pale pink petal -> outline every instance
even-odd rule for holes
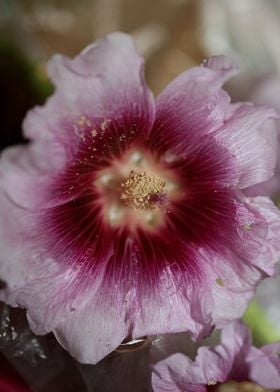
[[[265,236],[263,239],[263,245],[260,252],[254,261],[254,264],[268,275],[273,275],[275,271],[275,267],[276,263],[280,260],[280,239],[279,235],[280,225],[280,211],[269,198],[265,197],[259,197],[255,198],[247,199],[248,205],[256,211],[262,216],[266,223],[267,227],[267,231]]]
[[[165,391],[177,391],[181,392],[192,391],[196,391],[196,387],[200,391],[207,391],[217,384],[229,381],[238,381],[236,382],[250,381],[254,382],[266,388],[279,388],[280,384],[280,375],[279,344],[266,346],[259,350],[251,346],[251,337],[248,329],[240,320],[229,324],[222,330],[221,337],[221,344],[214,347],[200,347],[194,362],[187,357],[181,354],[175,354],[170,357],[165,359],[154,366],[152,378],[153,384],[156,392]]]
[[[279,343],[269,345],[265,346],[259,350],[252,347],[246,361],[251,371],[249,371],[251,380],[257,383],[265,388],[278,389],[280,388],[280,345]]]
[[[277,116],[273,109],[269,109],[263,106],[256,106],[246,103],[232,105],[231,109],[225,122],[221,128],[215,134],[217,141],[222,143],[236,158],[238,163],[240,176],[238,186],[242,189],[260,183],[269,179],[273,175],[277,158],[277,137],[275,123],[273,120]]]
[[[279,76],[275,75],[269,75],[262,78],[255,83],[252,90],[247,97],[250,100],[256,103],[269,105],[272,107],[280,114],[280,102],[279,98],[280,90],[280,81]],[[278,119],[276,122],[278,137],[278,150],[277,154],[278,158],[274,176],[270,180],[253,187],[251,187],[245,190],[246,195],[251,196],[267,196],[272,197],[276,196],[280,191],[280,146],[279,142],[280,132],[280,122]]]
[[[176,391],[180,392],[193,391],[207,391],[209,386],[228,380],[228,374],[230,373],[232,365],[234,361],[234,353],[242,348],[243,338],[241,334],[240,341],[231,341],[228,348],[223,345],[219,345],[216,347],[200,347],[194,362],[187,357],[181,354],[175,354],[154,365],[152,379],[153,387],[156,392],[165,391]]]
[[[250,333],[247,327],[240,321],[236,321],[229,324],[222,330],[221,337],[221,344],[216,350],[221,350],[223,357],[228,356],[230,365],[228,371],[226,380],[230,380],[241,381],[248,380],[249,372],[248,367],[246,364],[246,359],[248,355],[249,351],[251,347],[251,338]]]
[[[1,207],[0,222],[0,245],[1,249],[0,260],[0,278],[4,283],[4,289],[0,290],[0,299],[12,305],[15,305],[14,293],[16,289],[23,286],[27,281],[31,280],[36,273],[35,267],[38,265],[38,254],[34,240],[34,235],[26,230],[30,223],[30,219],[26,215],[26,211],[19,208],[0,190],[0,203]]]
[[[64,267],[55,263],[50,256],[46,255],[35,230],[30,230],[34,225],[34,217],[27,211],[18,207],[12,202],[1,192],[0,195],[1,208],[0,241],[1,250],[0,263],[0,279],[5,283],[0,292],[0,299],[13,306],[27,306],[34,317],[41,317],[45,318],[46,324],[41,327],[41,331],[48,332],[52,329],[48,327],[47,319],[55,319],[57,316],[62,317],[65,310],[71,305],[71,301],[67,302],[62,301],[68,296],[71,300],[69,292],[65,292],[66,282],[72,293],[74,288],[70,287],[73,276],[78,274],[76,271],[66,272]],[[60,310],[56,313],[54,308],[51,304],[53,302],[57,303],[57,295],[59,291],[62,298],[59,303]],[[25,302],[26,297],[29,297],[28,306]],[[50,304],[50,308],[44,306]]]
[[[81,306],[72,312],[56,326],[54,333],[61,345],[70,352],[70,354],[83,363],[96,363],[119,346],[126,337],[130,335],[130,324],[126,321],[126,316],[129,311],[129,306],[124,298],[115,298],[109,293],[99,292],[94,295],[88,295],[86,306]]]
[[[44,209],[51,205],[60,202],[55,195],[51,193],[51,187],[52,183],[58,174],[62,171],[66,161],[66,154],[62,145],[46,143],[40,144],[34,144],[12,147],[5,150],[2,154],[0,160],[0,176],[1,186],[13,201],[17,204],[22,207],[36,210],[40,209]]]
[[[271,198],[275,198],[279,194],[280,186],[279,168],[276,167],[275,171],[275,175],[269,179],[269,180],[250,187],[242,190],[247,197],[266,196],[271,197]],[[278,161],[280,162],[279,158]],[[278,155],[279,157],[279,152]]]
[[[238,231],[239,239],[230,246],[219,252],[214,252],[209,248],[200,249],[199,251],[202,265],[205,273],[205,279],[204,294],[200,301],[207,297],[208,309],[215,324],[220,327],[226,325],[228,321],[241,317],[246,308],[248,303],[254,295],[257,284],[265,277],[274,274],[275,266],[280,257],[279,252],[280,247],[279,238],[279,211],[269,199],[265,198],[251,199],[243,200],[243,204],[239,204],[239,216]],[[209,305],[212,299],[212,306]]]
[[[187,392],[185,391],[194,392],[206,392],[207,390],[202,373],[200,378],[201,384],[199,381],[192,373],[192,364],[191,360],[187,357],[181,354],[174,354],[167,359],[160,362],[154,367],[152,375],[152,384],[154,392]]]
[[[29,113],[24,123],[26,137],[40,139],[55,139],[67,144],[67,137],[71,141],[73,137],[83,133],[83,126],[87,121],[92,130],[98,124],[103,124],[103,128],[112,120],[122,122],[125,117],[138,122],[145,122],[146,130],[150,129],[154,116],[154,107],[153,98],[144,80],[143,60],[137,53],[132,40],[128,35],[120,33],[113,33],[104,38],[97,40],[95,44],[88,47],[79,55],[72,60],[62,55],[55,55],[49,64],[49,70],[50,76],[56,87],[56,91],[44,107],[37,107]]]
[[[107,265],[110,260],[113,250],[105,232],[99,231],[100,235],[100,239],[90,244],[85,253],[81,253],[79,249],[75,252],[70,247],[66,247],[61,238],[57,242],[60,252],[50,251],[50,242],[54,234],[49,231],[48,236],[44,236],[44,227],[41,221],[41,213],[39,212],[30,222],[35,230],[35,241],[30,243],[37,247],[32,251],[37,257],[37,264],[32,273],[32,279],[29,279],[12,293],[15,304],[27,309],[27,316],[31,327],[34,332],[38,334],[43,334],[52,331],[61,320],[65,319],[71,312],[75,313],[76,310],[84,307],[87,303],[89,297],[94,296],[102,296],[101,290]],[[10,257],[13,257],[13,253],[17,247],[10,249]],[[24,257],[20,262],[25,263],[29,262]],[[50,209],[43,213],[47,215],[50,213]],[[28,248],[29,243],[27,241],[24,247]],[[3,261],[8,265],[9,259]],[[21,230],[26,229],[21,226]],[[11,278],[7,276],[9,282]]]
[[[231,320],[241,317],[254,294],[254,288],[261,278],[262,274],[257,269],[250,266],[237,256],[233,254],[229,253],[225,256],[227,259],[227,263],[223,257],[213,254],[212,253],[211,263],[205,266],[207,283],[204,290],[204,297],[209,302],[211,297],[213,304],[211,310],[211,315],[216,326],[221,327],[225,325]],[[211,253],[205,255],[205,261],[210,259]]]
[[[212,328],[211,310],[213,306],[210,296],[207,300],[204,296],[203,290],[198,280],[194,278],[192,282],[183,272],[181,277],[178,269],[177,275],[168,269],[160,275],[160,282],[155,289],[153,294],[152,292],[140,296],[136,291],[136,297],[134,305],[134,311],[131,315],[132,329],[132,337],[136,337],[160,333],[172,333],[177,332],[190,331],[193,337],[199,338],[209,334]]]
[[[35,333],[42,334],[50,332],[61,319],[76,307],[83,305],[90,285],[90,293],[93,294],[98,288],[103,275],[101,270],[96,271],[98,276],[89,276],[78,269],[58,262],[46,251],[37,230],[36,223],[37,215],[15,205],[4,193],[0,192],[1,215],[0,220],[0,245],[1,249],[0,262],[0,278],[3,283],[0,292],[0,299],[13,306],[27,307],[27,315],[31,327]]]
[[[160,138],[163,128],[165,133],[166,132],[175,128],[179,138],[183,139],[188,135],[206,135],[217,129],[223,125],[230,103],[230,99],[227,94],[221,87],[225,81],[237,72],[237,66],[227,58],[222,56],[216,56],[204,62],[203,66],[194,68],[183,73],[170,83],[157,98],[156,103],[156,118],[155,127],[156,137]]]

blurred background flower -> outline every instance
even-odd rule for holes
[[[280,343],[265,346],[260,349],[257,349],[251,345],[251,338],[249,330],[238,320],[227,325],[221,332],[221,341],[219,345],[211,347],[205,347],[201,346],[198,351],[194,362],[187,357],[181,354],[176,354],[171,356],[155,365],[152,380],[154,391],[159,392],[168,391],[173,392],[202,392],[206,391],[225,392],[258,392],[270,391],[280,388],[280,360],[279,355]]]

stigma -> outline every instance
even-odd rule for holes
[[[144,171],[139,173],[132,170],[127,178],[121,183],[121,187],[122,191],[120,197],[123,202],[127,205],[137,210],[153,210],[157,208],[159,204],[163,202],[167,195],[166,186],[166,182],[160,177],[156,175],[149,175]]]

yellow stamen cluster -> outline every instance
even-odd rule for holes
[[[155,202],[153,196],[160,196],[166,194],[165,188],[166,182],[158,176],[154,175],[149,175],[144,172],[139,173],[131,171],[129,175],[125,181],[121,183],[122,191],[121,195],[121,199],[127,204],[133,207],[138,210],[155,209]]]

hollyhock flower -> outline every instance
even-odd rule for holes
[[[32,141],[29,145],[10,148],[3,153],[0,166],[0,205],[1,211],[0,234],[1,248],[0,275],[5,284],[0,297],[10,305],[25,307],[31,328],[37,335],[53,331],[59,342],[82,362],[94,363],[116,348],[123,340],[158,333],[189,331],[196,338],[242,314],[260,279],[272,273],[279,253],[279,212],[267,198],[246,199],[242,194],[242,189],[266,180],[272,175],[276,159],[276,138],[273,124],[274,110],[246,103],[232,105],[226,92],[221,89],[222,84],[236,72],[236,66],[226,57],[215,57],[179,76],[155,100],[144,81],[142,60],[137,54],[130,38],[124,34],[116,33],[98,41],[72,60],[63,56],[54,56],[49,65],[49,74],[56,87],[55,93],[43,107],[37,107],[28,114],[24,124],[25,135]]]
[[[199,347],[195,361],[191,361],[188,357],[181,354],[175,354],[155,365],[152,378],[153,388],[155,392],[189,392],[193,391],[200,392],[206,391],[227,392],[236,392],[240,391],[257,392],[265,392],[266,388],[276,389],[280,388],[280,343],[268,345],[260,349],[255,348],[251,344],[251,338],[248,330],[240,321],[231,323],[221,331],[221,344],[215,347]]]

